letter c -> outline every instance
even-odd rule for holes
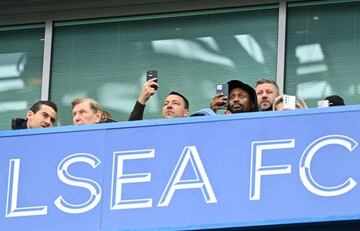
[[[315,181],[312,175],[311,170],[311,163],[312,159],[315,155],[318,150],[328,145],[340,145],[344,147],[351,152],[355,149],[358,144],[356,141],[349,137],[340,135],[328,135],[320,138],[311,143],[304,151],[300,160],[300,165],[299,169],[300,175],[301,180],[305,187],[311,192],[317,195],[326,197],[337,196],[344,194],[348,192],[354,188],[358,183],[350,177],[343,183],[335,186],[325,186],[321,185]]]

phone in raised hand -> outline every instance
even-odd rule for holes
[[[223,105],[220,105],[226,107],[228,106],[228,84],[217,84],[216,89],[216,94],[222,93],[224,97],[225,95],[226,99]]]
[[[295,96],[285,95],[284,94],[283,105],[283,109],[288,110],[292,110],[296,109],[296,98]]]
[[[146,73],[146,81],[149,81],[150,79],[157,78],[157,80],[153,81],[157,83],[158,81],[158,71],[156,70],[148,70]],[[157,87],[155,86],[151,86],[156,90],[157,90]]]

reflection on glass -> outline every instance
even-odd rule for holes
[[[5,53],[0,54],[0,78],[1,78],[21,77],[20,76],[24,70],[26,63],[26,53],[20,52],[18,53]]]
[[[296,5],[289,4],[287,25],[286,78],[286,93],[293,94],[308,99],[307,103],[312,107],[316,107],[317,101],[334,94],[343,97],[347,104],[353,104],[360,103],[360,92],[356,90],[360,82],[360,32],[360,26],[359,21],[360,13],[360,2],[345,2],[314,5],[310,2]]]
[[[212,46],[204,47],[196,41],[189,41],[182,39],[173,39],[173,40],[151,41],[154,52],[177,56],[183,58],[188,59],[192,59],[210,63],[233,67],[234,63],[226,57],[217,54],[207,49],[215,47],[213,42]],[[209,40],[205,40],[207,44]]]
[[[315,43],[317,44],[312,44],[300,45],[296,47],[296,51],[295,52],[300,64],[304,64],[314,62],[324,61],[324,55],[321,47],[319,43]]]
[[[262,49],[258,42],[257,42],[253,36],[249,35],[236,35],[235,37],[246,51],[255,61],[261,64],[265,64],[265,59],[263,54]]]
[[[297,85],[297,87],[296,96],[303,99],[307,100],[312,99],[322,99],[328,96],[333,95],[333,92],[331,86],[328,82],[324,81],[320,81],[318,82],[305,82]]]
[[[324,62],[325,60],[323,52],[321,47],[319,43],[315,43],[317,44],[312,44],[300,45],[296,47],[296,52],[295,50],[296,58],[297,56],[299,63],[303,66],[299,66],[296,71],[296,74],[299,75],[313,74],[314,73],[326,72],[328,69],[327,65]]]
[[[25,86],[25,84],[23,80],[21,79],[8,79],[10,80],[4,79],[0,79],[0,92],[4,92],[14,90],[19,90],[24,88]]]
[[[32,29],[30,25],[28,29],[20,28],[16,29],[7,30],[4,27],[0,32],[0,111],[0,129],[11,129],[11,118],[20,117],[24,117],[29,106],[40,99],[41,85],[41,78],[43,55],[43,41],[41,41],[44,35],[44,30],[43,26],[35,26]]]
[[[313,65],[299,66],[296,71],[296,74],[301,75],[311,74],[316,73],[324,72],[328,71],[328,68],[326,64],[315,64]]]
[[[21,111],[25,111],[28,107],[28,102],[26,101],[14,101],[12,102],[0,102],[0,111],[1,113],[5,112],[21,110]]]
[[[209,107],[209,101],[214,96],[216,84],[226,82],[232,79],[239,79],[252,85],[259,79],[264,77],[275,79],[276,67],[278,9],[273,8],[234,11],[233,9],[219,13],[139,20],[125,21],[106,23],[100,20],[92,24],[72,25],[55,24],[54,33],[51,93],[51,98],[56,102],[61,102],[59,119],[64,124],[71,124],[71,113],[70,98],[79,95],[98,99],[113,116],[115,120],[122,121],[127,120],[144,82],[146,70],[158,69],[160,87],[147,103],[144,118],[161,118],[162,101],[170,91],[178,91],[187,97],[190,102],[190,112]]]

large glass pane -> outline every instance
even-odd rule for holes
[[[11,129],[11,118],[18,117],[24,118],[26,112],[32,104],[40,99],[41,89],[41,83],[43,56],[44,38],[44,26],[35,25],[35,26],[0,28],[0,114],[0,129]]]
[[[354,2],[352,3],[322,4],[314,5],[309,4],[304,6],[290,6],[288,10],[287,43],[286,92],[303,98],[313,107],[316,107],[316,101],[324,98],[327,96],[335,94],[342,96],[345,100],[345,104],[355,104],[360,103],[360,11],[360,2]]]
[[[90,22],[79,22],[75,25],[61,24],[55,24],[52,71],[52,83],[51,98],[60,105],[60,118],[63,124],[71,124],[71,111],[70,102],[76,97],[89,97],[98,99],[116,120],[127,120],[145,79],[146,70],[155,69],[159,72],[160,89],[147,103],[145,118],[161,118],[162,99],[172,90],[183,93],[190,101],[190,108],[192,112],[209,106],[210,99],[215,95],[215,84],[225,82],[231,79],[239,79],[253,85],[257,79],[267,77],[275,80],[276,65],[278,9],[271,7],[264,9],[235,10],[212,13],[201,12],[201,15],[186,15],[166,17],[160,16],[147,19],[113,20]]]

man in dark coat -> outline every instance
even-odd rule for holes
[[[189,102],[186,97],[179,93],[172,90],[164,100],[162,118],[170,118],[187,117],[189,114]],[[138,120],[142,120],[146,103],[159,87],[159,85],[156,81],[156,78],[151,79],[144,83],[143,87],[138,98],[130,115],[129,120],[130,121]]]
[[[57,112],[57,108],[56,104],[50,101],[38,101],[30,108],[26,115],[26,119],[18,118],[14,118],[13,117],[11,127],[12,125],[12,130],[20,129],[41,128],[45,128],[52,127],[54,124],[56,120]]]

